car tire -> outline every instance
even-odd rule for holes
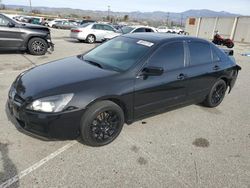
[[[48,46],[48,44],[44,39],[36,37],[35,38],[31,38],[28,43],[28,49],[30,54],[35,55],[43,55],[47,52]]]
[[[95,103],[87,109],[82,118],[80,129],[81,136],[84,144],[95,147],[107,145],[116,139],[120,133],[123,127],[124,123],[124,113],[123,111],[118,105],[111,101],[101,101]]]
[[[95,43],[96,39],[97,38],[93,35],[91,34],[87,36],[86,41],[87,43],[91,44]]]
[[[204,102],[203,101],[204,106],[212,108],[217,107],[223,100],[225,96],[227,88],[227,85],[225,81],[221,79],[217,81],[213,86],[209,93]]]
[[[226,46],[229,48],[233,48],[234,46],[234,44],[232,43],[228,43]]]
[[[56,25],[52,25],[52,28],[56,28]]]

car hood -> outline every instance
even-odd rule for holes
[[[35,29],[39,29],[50,30],[45,26],[34,24],[25,23],[21,23],[20,27],[24,28]]]
[[[13,85],[18,95],[22,98],[26,100],[28,98],[37,98],[44,97],[44,95],[61,94],[57,91],[64,92],[74,92],[75,87],[72,86],[75,84],[80,84],[88,81],[113,75],[119,73],[114,71],[103,69],[90,64],[80,59],[78,55],[74,57],[71,57],[63,59],[42,65],[38,66],[27,71],[21,74],[16,80]]]

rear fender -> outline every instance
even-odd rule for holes
[[[236,65],[235,68],[234,66],[231,74],[231,78],[229,84],[229,92],[227,93],[230,93],[235,84],[236,80],[238,76],[238,72],[242,69],[239,65]]]

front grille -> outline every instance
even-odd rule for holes
[[[15,89],[12,88],[9,93],[9,100],[13,103],[14,103],[19,106],[20,106],[26,101],[24,99],[17,94]]]
[[[15,94],[14,99],[15,102],[22,104],[25,102],[23,98],[22,98],[17,94]]]

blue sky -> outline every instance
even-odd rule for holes
[[[172,0],[32,0],[33,6],[38,6],[61,7],[66,7],[83,9],[87,10],[107,10],[108,5],[110,5],[112,11],[139,11],[146,12],[151,11],[180,12],[191,9],[209,9],[217,11],[226,11],[234,13],[237,13],[245,15],[250,15],[250,0],[209,0],[204,1],[200,0],[178,0],[180,1]],[[29,0],[2,0],[2,3],[6,4],[25,5],[29,5]]]

